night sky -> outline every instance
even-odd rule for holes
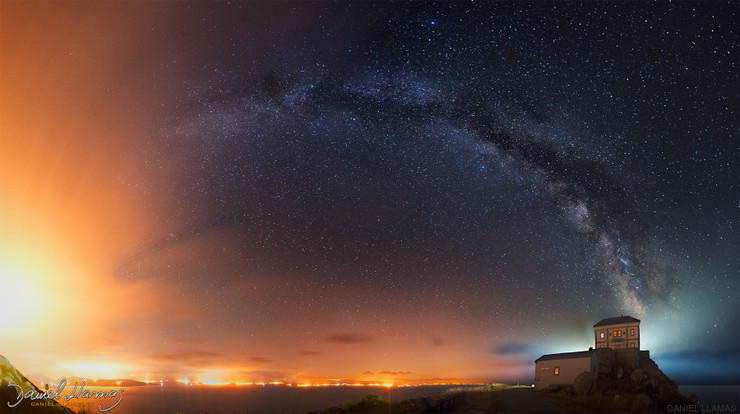
[[[450,3],[0,2],[0,173],[0,352],[28,375],[236,381],[353,382],[532,381],[535,358],[546,353],[584,350],[593,345],[592,325],[605,317],[631,315],[642,320],[642,344],[668,375],[684,383],[738,383],[740,320],[737,309],[739,252],[738,221],[738,3],[732,2],[507,2],[460,2]]]

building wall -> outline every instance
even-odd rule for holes
[[[605,347],[614,349],[629,348],[633,348],[640,349],[640,327],[638,322],[626,323],[594,327],[595,343],[596,348],[600,348]]]
[[[535,371],[535,381],[534,385],[535,389],[540,389],[545,388],[551,384],[572,384],[577,376],[584,371],[590,371],[591,361],[591,357],[586,357],[581,358],[555,359],[536,362]],[[558,371],[556,376],[556,367]]]

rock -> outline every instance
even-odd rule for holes
[[[0,407],[9,407],[9,404],[18,404],[9,411],[13,412],[31,414],[74,414],[73,411],[58,404],[57,400],[47,399],[43,399],[44,405],[38,405],[39,401],[34,401],[30,398],[24,398],[19,402],[17,397],[19,394],[19,387],[22,394],[31,393],[36,396],[43,393],[10,363],[6,358],[0,355]]]
[[[590,393],[594,383],[594,380],[590,372],[584,371],[577,376],[574,381],[572,386],[574,394],[584,396]]]
[[[595,351],[592,360],[592,367],[591,369],[597,378],[610,377],[615,374],[616,360],[616,355],[615,351],[609,348],[600,348]]]
[[[678,387],[676,383],[671,384],[667,383],[660,385],[658,389],[658,399],[660,403],[668,403],[677,401],[681,401],[683,398],[678,391]]]
[[[571,385],[563,385],[561,388],[560,393],[566,395],[566,396],[570,396],[574,395],[574,387]]]
[[[616,357],[617,361],[617,365],[623,369],[624,373],[629,374],[636,368],[640,365],[643,356],[639,350],[634,348],[629,348],[625,349],[621,349],[615,350]]]
[[[631,403],[630,410],[633,412],[639,413],[644,412],[648,412],[653,410],[653,403],[652,399],[648,396],[644,394],[638,394],[633,398]]]
[[[648,376],[644,369],[640,368],[635,368],[632,372],[630,376],[631,381],[635,386],[639,388],[644,386],[647,382]]]

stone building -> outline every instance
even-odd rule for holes
[[[591,370],[591,361],[594,350],[543,355],[535,361],[535,389],[544,388],[551,384],[572,384],[577,376],[582,372]]]
[[[543,355],[535,361],[535,381],[534,385],[536,389],[541,389],[553,384],[572,384],[579,374],[586,371],[596,374],[600,363],[594,356],[596,351],[592,348],[586,351],[573,352]],[[595,349],[608,348],[616,350],[623,349],[631,349],[636,352],[635,355],[644,354],[649,360],[649,351],[639,352],[640,346],[640,320],[629,316],[622,316],[603,319],[594,325]]]
[[[610,348],[614,349],[629,348],[633,348],[640,349],[640,320],[630,316],[622,316],[604,319],[593,325],[595,338],[595,348]]]

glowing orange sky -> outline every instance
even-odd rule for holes
[[[511,103],[507,87],[523,82],[516,66],[504,73],[483,65],[488,77],[503,76],[500,91],[469,73],[488,58],[465,62],[450,58],[451,71],[434,59],[419,61],[424,76],[394,62],[415,47],[426,52],[432,46],[432,34],[405,39],[401,26],[392,39],[378,38],[389,22],[380,12],[369,20],[363,3],[302,3],[285,13],[269,3],[103,2],[0,2],[0,315],[0,353],[31,378],[89,377],[159,380],[411,383],[531,379],[537,355],[585,349],[593,343],[591,324],[603,318],[633,311],[645,314],[643,345],[683,343],[681,351],[694,351],[693,337],[710,344],[728,342],[734,315],[725,309],[736,281],[731,276],[731,225],[718,230],[713,217],[693,208],[696,194],[729,211],[725,180],[689,183],[674,164],[653,165],[654,150],[640,134],[655,130],[641,125],[629,138],[618,118],[595,110],[589,87],[570,95],[570,80],[562,82],[565,99],[545,88],[543,103],[526,92],[511,93],[557,114],[557,107],[579,119],[560,124]],[[682,223],[712,221],[706,228],[721,243],[692,258],[684,253],[698,231]],[[568,42],[547,41],[564,56],[592,58]],[[460,30],[447,41],[480,42],[469,50],[499,47],[498,42],[475,40]],[[489,125],[468,118],[490,108],[488,120],[505,138],[486,136]],[[635,109],[651,126],[662,103]],[[602,90],[600,61],[583,69]],[[501,44],[501,53],[518,62],[522,46]],[[664,182],[675,186],[661,201],[649,189]],[[694,133],[675,125],[667,131],[691,142]],[[419,17],[417,34],[440,27]],[[614,58],[629,73],[648,69]],[[703,178],[706,171],[691,163],[681,168]],[[642,103],[657,91],[620,100]],[[675,144],[675,160],[694,159]],[[565,75],[575,66],[550,59]],[[646,149],[641,158],[624,149],[630,147]],[[572,147],[555,149],[566,134]],[[468,94],[483,102],[466,108]],[[481,29],[481,40],[496,33]],[[623,133],[625,142],[608,141]],[[385,69],[368,75],[370,66]]]
[[[445,344],[456,347],[456,353],[411,337],[390,336],[380,340],[339,336],[332,344],[316,344],[315,338],[305,338],[305,344],[286,344],[281,336],[267,336],[250,343],[227,330],[208,337],[163,338],[151,333],[161,324],[183,325],[218,321],[220,310],[202,311],[191,305],[198,293],[183,292],[153,278],[126,284],[115,279],[118,264],[169,229],[155,223],[156,213],[166,207],[131,183],[144,183],[155,178],[141,175],[135,166],[147,144],[157,107],[167,102],[167,87],[153,91],[136,66],[159,64],[156,51],[143,48],[147,29],[163,20],[156,6],[147,5],[148,13],[122,10],[110,3],[104,6],[66,5],[62,14],[55,6],[44,9],[2,3],[2,91],[0,133],[0,285],[4,286],[1,309],[15,316],[0,320],[0,351],[28,375],[52,378],[63,376],[126,377],[141,379],[188,377],[217,381],[299,380],[304,381],[346,380],[400,382],[447,379],[486,379],[492,368],[511,369],[506,362],[500,367],[483,366],[458,343]],[[248,291],[256,287],[252,282],[231,287]]]
[[[9,280],[25,285],[23,296],[9,303],[23,303],[23,313],[0,323],[13,325],[3,327],[3,352],[33,372],[56,376],[68,370],[65,366],[78,364],[124,366],[117,357],[111,362],[111,349],[120,344],[121,333],[116,328],[118,322],[134,323],[155,297],[146,286],[123,286],[113,281],[114,262],[138,239],[147,235],[147,218],[142,201],[124,182],[134,174],[127,159],[141,138],[140,124],[130,117],[137,115],[105,86],[108,82],[127,82],[113,77],[136,39],[116,20],[114,8],[97,23],[100,29],[112,24],[111,30],[94,39],[73,29],[80,22],[58,15],[52,7],[45,12],[3,4],[2,17],[2,115],[0,162],[0,229],[0,247],[3,286]],[[15,295],[19,291],[8,290],[3,295]],[[116,88],[116,94],[128,89]]]

